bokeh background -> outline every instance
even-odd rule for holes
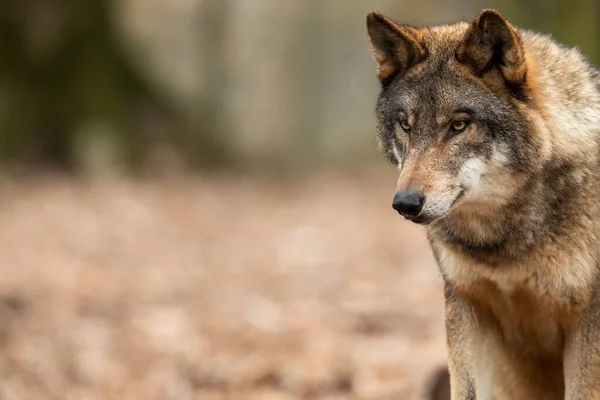
[[[470,20],[484,8],[495,7],[519,26],[550,33],[559,41],[580,47],[594,63],[600,60],[600,6],[593,0],[482,1],[478,0],[285,0],[0,0],[0,400],[142,399],[147,400],[424,399],[434,371],[446,362],[442,285],[422,229],[403,221],[389,207],[397,174],[376,152],[373,106],[379,89],[365,28],[365,15],[373,8],[415,25]]]

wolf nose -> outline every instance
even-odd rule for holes
[[[403,216],[414,217],[418,216],[422,209],[424,201],[424,196],[420,193],[413,190],[403,191],[396,192],[392,203],[392,207]]]

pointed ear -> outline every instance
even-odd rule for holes
[[[378,12],[374,11],[367,15],[367,28],[371,44],[373,54],[378,65],[378,75],[381,81],[385,81],[399,73],[403,73],[411,67],[425,58],[427,53],[425,47],[419,42],[423,35],[419,29],[406,25],[396,23]]]
[[[526,64],[524,50],[521,38],[517,30],[499,13],[493,10],[485,10],[480,16],[476,18],[466,32],[465,38],[458,48],[457,55],[459,62],[470,65],[476,75],[481,76],[495,67],[499,68],[504,79],[511,85],[520,85],[525,82]]]

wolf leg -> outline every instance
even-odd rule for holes
[[[573,335],[568,339],[565,348],[564,356],[565,400],[600,400],[600,286],[598,284],[587,309],[582,315]]]
[[[448,365],[450,376],[451,400],[476,400],[472,360],[474,355],[474,346],[477,341],[475,335],[478,333],[476,327],[477,323],[475,317],[469,305],[463,300],[458,297],[450,286],[446,283],[445,294],[446,324],[446,330],[449,356]]]

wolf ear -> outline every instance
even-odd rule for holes
[[[460,62],[471,66],[476,75],[481,76],[495,67],[499,68],[504,79],[511,85],[521,85],[525,82],[526,64],[524,50],[521,38],[517,30],[499,13],[493,10],[486,10],[475,19],[467,31],[464,40],[459,46],[457,53],[457,57]]]
[[[407,25],[399,24],[393,21],[376,11],[373,11],[367,15],[367,28],[374,57],[378,65],[377,69],[379,78],[382,82],[387,80],[398,73],[403,73],[415,64],[423,60],[427,53],[425,48],[419,41],[422,35],[418,29]]]

